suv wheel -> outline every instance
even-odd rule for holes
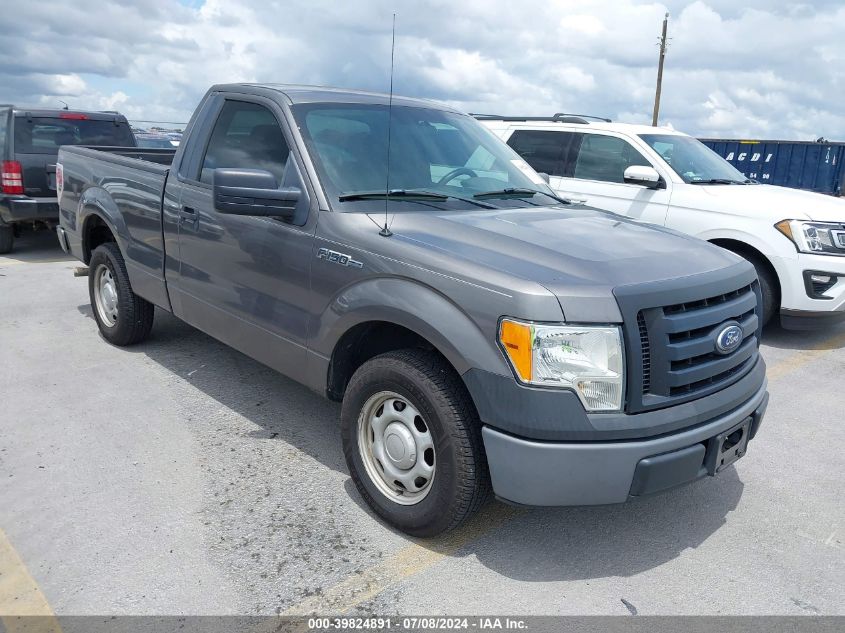
[[[767,325],[779,310],[780,306],[780,299],[779,288],[776,278],[766,264],[757,257],[746,254],[739,254],[754,266],[759,280],[762,299],[762,322],[763,326]]]
[[[116,243],[110,242],[101,245],[94,250],[89,263],[89,294],[94,316],[103,337],[112,344],[123,346],[134,344],[146,339],[152,327],[154,316],[154,305],[133,293],[122,255]]]
[[[363,364],[353,375],[345,394],[341,417],[343,448],[351,475],[360,493],[374,511],[389,524],[413,536],[432,536],[458,526],[480,507],[489,495],[490,484],[480,431],[480,424],[473,404],[460,378],[446,362],[434,353],[421,350],[401,350],[380,355]]]
[[[0,225],[0,254],[5,254],[12,251],[14,243],[14,227],[10,225]]]

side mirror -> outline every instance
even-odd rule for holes
[[[543,180],[546,184],[550,184],[550,176],[548,173],[542,172],[538,172],[538,174]]]
[[[644,186],[651,189],[659,189],[665,187],[665,185],[657,171],[652,166],[629,166],[624,172],[623,178],[625,183]]]
[[[278,188],[275,177],[269,172],[264,170],[221,168],[213,171],[213,195],[215,209],[221,213],[237,215],[291,218],[296,204],[302,193],[299,187]]]

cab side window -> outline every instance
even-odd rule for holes
[[[526,162],[538,172],[545,173],[551,176],[566,177],[572,175],[566,170],[568,154],[573,143],[579,135],[574,133],[554,131],[518,130],[511,135],[507,142]]]
[[[592,180],[616,183],[624,183],[624,170],[631,166],[652,166],[645,157],[627,141],[616,137],[594,134],[584,134],[575,160],[573,177],[579,179]]]
[[[272,112],[264,106],[253,103],[229,100],[225,103],[214,126],[202,164],[199,178],[201,182],[211,184],[214,170],[218,168],[237,168],[266,170],[274,175],[279,186],[285,181],[285,173],[290,152],[281,128]]]

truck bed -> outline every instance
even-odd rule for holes
[[[65,146],[59,150],[59,162],[62,166],[64,187],[59,202],[61,227],[66,232],[69,248],[73,254],[86,262],[90,254],[85,239],[86,221],[92,214],[102,218],[114,235],[126,257],[126,265],[134,291],[140,296],[162,307],[170,308],[164,280],[164,253],[162,203],[167,178],[176,149],[155,149],[131,147],[99,147]]]

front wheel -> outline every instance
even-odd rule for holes
[[[457,527],[476,511],[489,495],[490,486],[477,413],[464,385],[451,366],[435,353],[421,350],[401,350],[380,355],[363,364],[352,376],[344,397],[341,418],[343,448],[351,476],[361,495],[378,515],[391,525],[411,535],[428,537]]]
[[[739,254],[755,267],[760,286],[762,301],[761,309],[762,315],[762,326],[766,326],[780,309],[780,292],[778,283],[776,277],[768,266],[756,256],[744,254]]]
[[[137,343],[147,338],[151,330],[154,317],[154,305],[133,293],[123,257],[117,245],[111,241],[101,245],[94,250],[89,263],[89,294],[94,316],[102,336],[113,345],[125,346]]]

